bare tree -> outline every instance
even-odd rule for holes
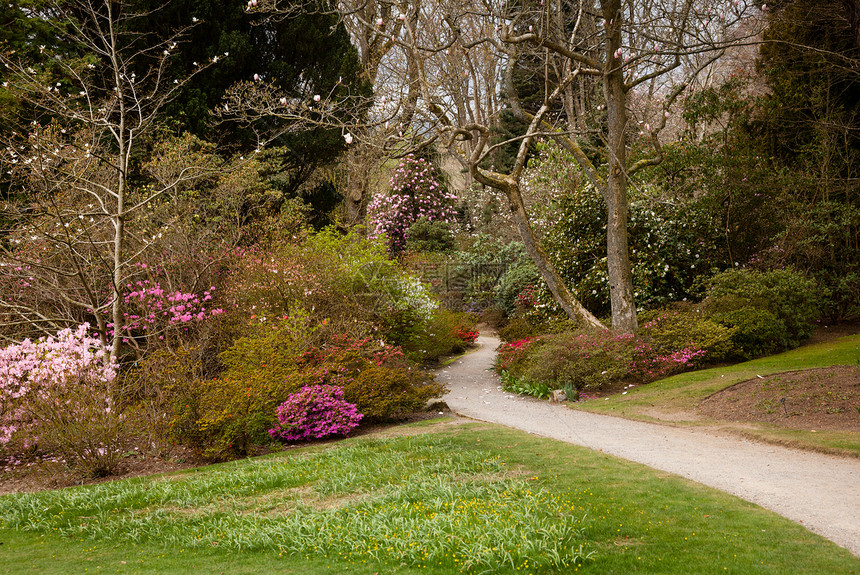
[[[2,245],[3,265],[17,272],[15,286],[26,292],[40,291],[42,299],[6,297],[0,308],[8,321],[49,331],[76,318],[94,321],[113,358],[119,355],[124,319],[122,294],[136,257],[150,245],[160,230],[129,229],[128,221],[158,198],[210,172],[213,166],[187,165],[173,172],[163,171],[143,186],[133,186],[133,175],[140,167],[134,153],[140,142],[157,127],[167,104],[175,98],[184,82],[225,55],[197,64],[191,74],[179,77],[168,74],[170,60],[188,27],[164,39],[134,31],[139,20],[156,15],[136,13],[126,4],[111,1],[75,0],[68,2],[49,2],[34,18],[43,18],[53,26],[64,48],[39,65],[19,59],[16,54],[3,54],[0,59],[7,70],[8,88],[37,119],[11,133],[3,158],[13,200],[4,204],[4,219],[8,224]],[[189,14],[189,28],[197,19]]]
[[[537,240],[522,197],[521,182],[530,147],[539,139],[553,139],[572,153],[590,184],[602,194],[607,210],[607,258],[613,330],[632,333],[638,329],[627,237],[627,189],[634,174],[663,160],[661,137],[678,98],[731,47],[756,42],[759,10],[751,0],[727,0],[718,4],[704,0],[540,0],[536,2],[513,2],[505,0],[428,0],[420,3],[377,0],[373,3],[343,1],[340,6],[372,68],[378,95],[370,114],[355,122],[344,137],[378,142],[390,149],[402,150],[436,140],[442,134],[449,150],[467,169],[475,182],[503,191],[527,251],[555,298],[567,314],[597,328],[603,325],[572,296]],[[507,141],[496,142],[501,113],[507,107],[526,127]],[[518,69],[530,74],[538,96],[529,104],[520,102],[514,79]],[[502,172],[490,162],[496,150],[513,142],[519,146],[513,166]],[[630,157],[630,143],[637,134],[650,143],[650,153]],[[251,98],[240,103],[260,111],[262,107]],[[597,115],[604,126],[597,126],[587,118]],[[391,70],[382,81],[381,69]],[[633,105],[646,99],[647,106]]]
[[[467,50],[490,46],[506,63],[504,86],[513,113],[528,124],[519,138],[519,150],[512,169],[503,174],[482,167],[484,161],[497,145],[490,142],[492,123],[461,123],[439,105],[433,106],[443,125],[450,126],[452,150],[463,140],[471,143],[468,163],[476,181],[503,191],[507,196],[528,252],[537,264],[551,292],[568,314],[595,324],[569,292],[536,242],[522,198],[520,184],[530,145],[538,138],[552,138],[571,152],[591,184],[602,194],[608,214],[607,235],[608,271],[613,329],[629,333],[638,330],[629,258],[627,232],[627,189],[632,175],[663,160],[660,135],[672,113],[673,104],[692,82],[730,47],[749,41],[758,33],[753,26],[740,26],[758,11],[751,3],[732,0],[719,6],[699,0],[667,0],[650,2],[547,0],[538,4],[488,6],[488,16],[499,25],[495,36],[465,38],[457,24],[464,16],[452,10],[447,17],[459,48]],[[606,128],[590,134],[579,116],[583,106],[576,106],[576,94],[596,81],[599,87],[597,107],[605,116]],[[538,103],[531,110],[519,102],[513,80],[514,69],[523,61],[532,66],[535,76],[542,84]],[[630,115],[633,95],[644,91],[659,105],[653,117],[638,118]],[[638,131],[651,142],[651,155],[629,158],[630,140]],[[599,137],[601,162],[594,162],[595,155],[586,153],[584,140]]]

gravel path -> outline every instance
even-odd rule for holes
[[[496,375],[490,371],[499,340],[482,335],[478,340],[480,348],[437,372],[437,378],[451,389],[444,399],[453,412],[466,417],[499,424],[586,447],[679,475],[732,494],[761,506],[799,523],[860,556],[860,461],[768,445],[726,435],[633,421],[569,409],[563,405],[503,392]]]

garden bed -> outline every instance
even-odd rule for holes
[[[739,422],[763,422],[785,428],[860,432],[860,366],[834,366],[834,367],[803,370],[758,377],[735,384],[703,400],[699,408],[703,414],[714,419]]]

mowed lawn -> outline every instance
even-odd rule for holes
[[[141,573],[312,574],[323,573],[666,573],[835,574],[860,573],[860,559],[797,524],[734,497],[670,475],[575,446],[492,425],[441,419],[396,429],[409,435],[357,438],[163,476],[125,480],[57,491],[0,497],[0,573]]]

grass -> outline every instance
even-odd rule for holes
[[[647,421],[669,420],[678,425],[698,426],[715,424],[757,439],[797,447],[860,457],[860,437],[857,433],[815,430],[793,430],[765,424],[736,424],[698,418],[694,413],[701,400],[736,383],[761,376],[782,372],[839,365],[852,365],[860,362],[860,335],[854,335],[739,364],[685,373],[629,390],[626,395],[615,395],[608,399],[578,403],[570,407],[588,411],[615,415]]]
[[[442,425],[446,419],[412,428],[421,435],[383,439],[361,438],[158,477],[133,479],[57,491],[0,497],[1,573],[301,573],[307,575],[327,573],[579,573],[860,573],[860,559],[789,521],[749,503],[683,479],[574,446],[491,425]]]

